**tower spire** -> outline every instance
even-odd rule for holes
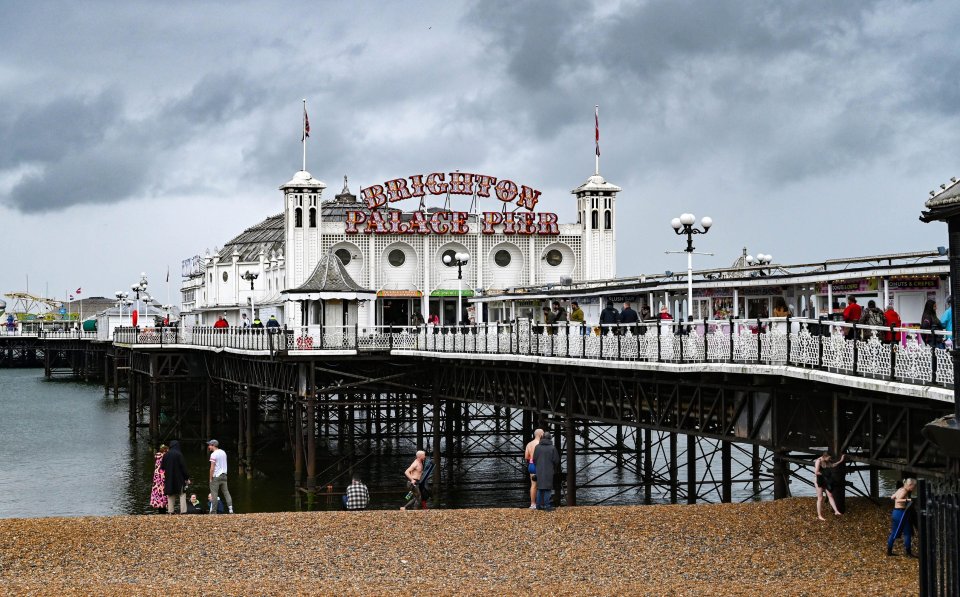
[[[595,141],[596,145],[595,158],[595,175],[599,175],[599,163],[600,155],[599,140],[600,136],[599,125],[599,105],[595,105]]]
[[[306,164],[306,140],[309,136],[310,128],[309,121],[306,109],[306,100],[303,98],[303,113],[302,146],[302,171],[306,171],[305,162]]]

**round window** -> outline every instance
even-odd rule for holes
[[[495,262],[498,266],[503,267],[507,267],[510,263],[512,258],[510,252],[506,250],[501,249],[495,253]]]
[[[228,272],[226,271],[224,271],[222,275],[223,282],[227,282],[228,280]]]
[[[446,266],[451,267],[455,267],[456,265],[455,254],[456,256],[457,250],[450,249],[443,252],[441,256],[441,260]],[[450,258],[449,263],[447,263],[446,258],[448,255]]]
[[[558,249],[553,249],[548,251],[546,255],[546,260],[549,265],[554,267],[558,266],[562,263],[563,259],[563,255]]]
[[[399,267],[403,265],[406,259],[405,254],[401,249],[395,249],[390,252],[388,256],[388,260],[391,265],[395,267]]]
[[[345,267],[350,263],[351,259],[351,254],[346,248],[342,248],[335,251],[335,255],[340,261]]]

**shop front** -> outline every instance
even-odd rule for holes
[[[377,316],[379,325],[392,326],[403,326],[420,325],[424,323],[425,319],[420,311],[422,292],[418,290],[380,290],[377,294]]]
[[[458,323],[457,317],[458,289],[438,289],[431,292],[429,304],[430,315],[438,315],[441,325],[454,325]],[[472,323],[477,321],[473,307],[466,299],[474,296],[474,292],[468,289],[464,289],[460,291],[461,305],[460,322],[468,321]]]

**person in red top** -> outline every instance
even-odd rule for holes
[[[856,297],[851,294],[848,298],[848,304],[843,312],[843,322],[856,323],[860,320],[862,313],[862,308],[857,303]],[[851,328],[846,335],[848,339],[853,339],[854,337],[853,331]]]
[[[216,329],[224,329],[229,327],[229,325],[225,318],[224,319],[221,315],[215,323],[213,327]]]
[[[887,326],[898,327],[902,327],[902,322],[898,313],[894,309],[892,302],[888,304],[884,314],[885,321]],[[899,332],[888,332],[890,331],[884,333],[884,339],[886,343],[890,343],[894,342],[899,343],[901,338]]]

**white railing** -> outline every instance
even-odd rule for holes
[[[676,363],[724,363],[792,366],[902,382],[946,386],[954,383],[951,355],[952,337],[950,333],[908,328],[888,328],[800,318],[767,318],[750,320],[705,320],[681,323],[670,320],[596,326],[568,323],[546,325],[524,320],[463,326],[304,326],[270,329],[193,327],[175,328],[117,328],[113,339],[119,344],[184,345],[259,351],[336,351],[385,352],[409,350],[450,353],[518,355],[585,359]]]
[[[97,339],[97,331],[85,331],[76,329],[56,330],[29,330],[15,329],[11,330],[4,327],[0,329],[0,337],[15,337],[38,338],[61,339]]]

